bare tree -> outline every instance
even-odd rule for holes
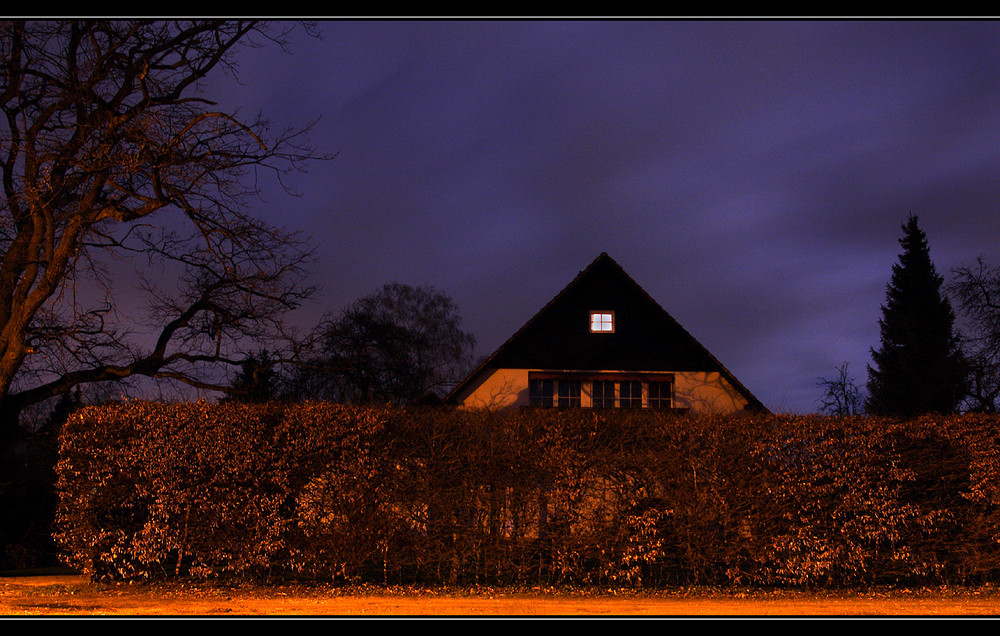
[[[461,319],[457,307],[449,296],[429,286],[414,287],[392,282],[351,304],[340,313],[324,317],[313,335],[313,352],[306,357],[296,381],[298,397],[354,403],[378,403],[407,404],[441,395],[456,384],[471,367],[475,337],[461,329]]]
[[[967,391],[964,407],[968,410],[995,413],[1000,409],[1000,268],[988,265],[980,256],[973,265],[964,265],[953,270],[953,278],[947,289],[959,309],[962,333],[962,345],[968,368]]]
[[[262,170],[283,174],[316,157],[303,141],[304,129],[274,133],[266,120],[243,121],[234,113],[221,112],[197,93],[200,81],[212,72],[231,72],[240,47],[284,43],[289,25],[241,21],[65,21],[0,22],[0,166],[3,190],[0,214],[0,415],[10,425],[22,408],[85,383],[141,377],[170,379],[200,387],[221,388],[207,371],[221,363],[239,364],[246,356],[240,352],[279,332],[281,316],[311,293],[303,274],[311,250],[298,237],[253,218],[246,211],[247,198],[255,194],[251,173]],[[121,288],[145,291],[141,316],[125,314],[130,304]],[[142,266],[133,285],[118,277]]]
[[[848,370],[849,363],[845,362],[837,369],[837,375],[832,378],[819,378],[817,385],[823,389],[823,393],[820,399],[821,411],[832,415],[843,416],[851,416],[863,413],[864,397],[861,389],[851,376]]]

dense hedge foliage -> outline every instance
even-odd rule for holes
[[[56,537],[68,563],[99,577],[126,579],[186,576],[290,577],[376,583],[668,585],[709,584],[838,586],[842,585],[993,582],[1000,576],[1000,516],[997,512],[1000,460],[996,417],[968,415],[911,420],[757,415],[713,417],[575,410],[524,410],[505,414],[444,409],[367,409],[320,403],[300,405],[181,404],[125,403],[82,409],[65,426],[58,469],[60,502]]]

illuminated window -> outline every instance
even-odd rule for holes
[[[642,383],[637,381],[621,381],[619,389],[619,402],[620,408],[642,408]]]
[[[568,380],[560,379],[558,382],[558,406],[562,408],[571,407],[581,407],[581,381],[577,380]]]
[[[614,313],[606,311],[592,311],[590,314],[590,329],[592,333],[609,333],[614,332]]]
[[[553,380],[549,379],[531,379],[529,385],[529,402],[531,406],[548,407],[552,407],[553,403],[554,393]]]
[[[656,409],[668,409],[672,407],[671,398],[671,383],[664,381],[651,381],[648,386],[648,400],[649,408]]]

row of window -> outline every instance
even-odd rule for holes
[[[589,387],[589,405],[582,397],[584,382],[576,379],[530,379],[529,384],[529,405],[539,407],[555,407],[566,408],[586,406],[594,408],[638,408],[669,409],[672,405],[672,383],[668,381],[594,380],[586,383]]]

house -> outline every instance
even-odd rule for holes
[[[603,253],[451,392],[446,400],[459,406],[474,408],[553,407],[670,409],[681,412],[731,413],[746,410],[766,411],[765,407],[724,366],[653,299],[608,254]]]

